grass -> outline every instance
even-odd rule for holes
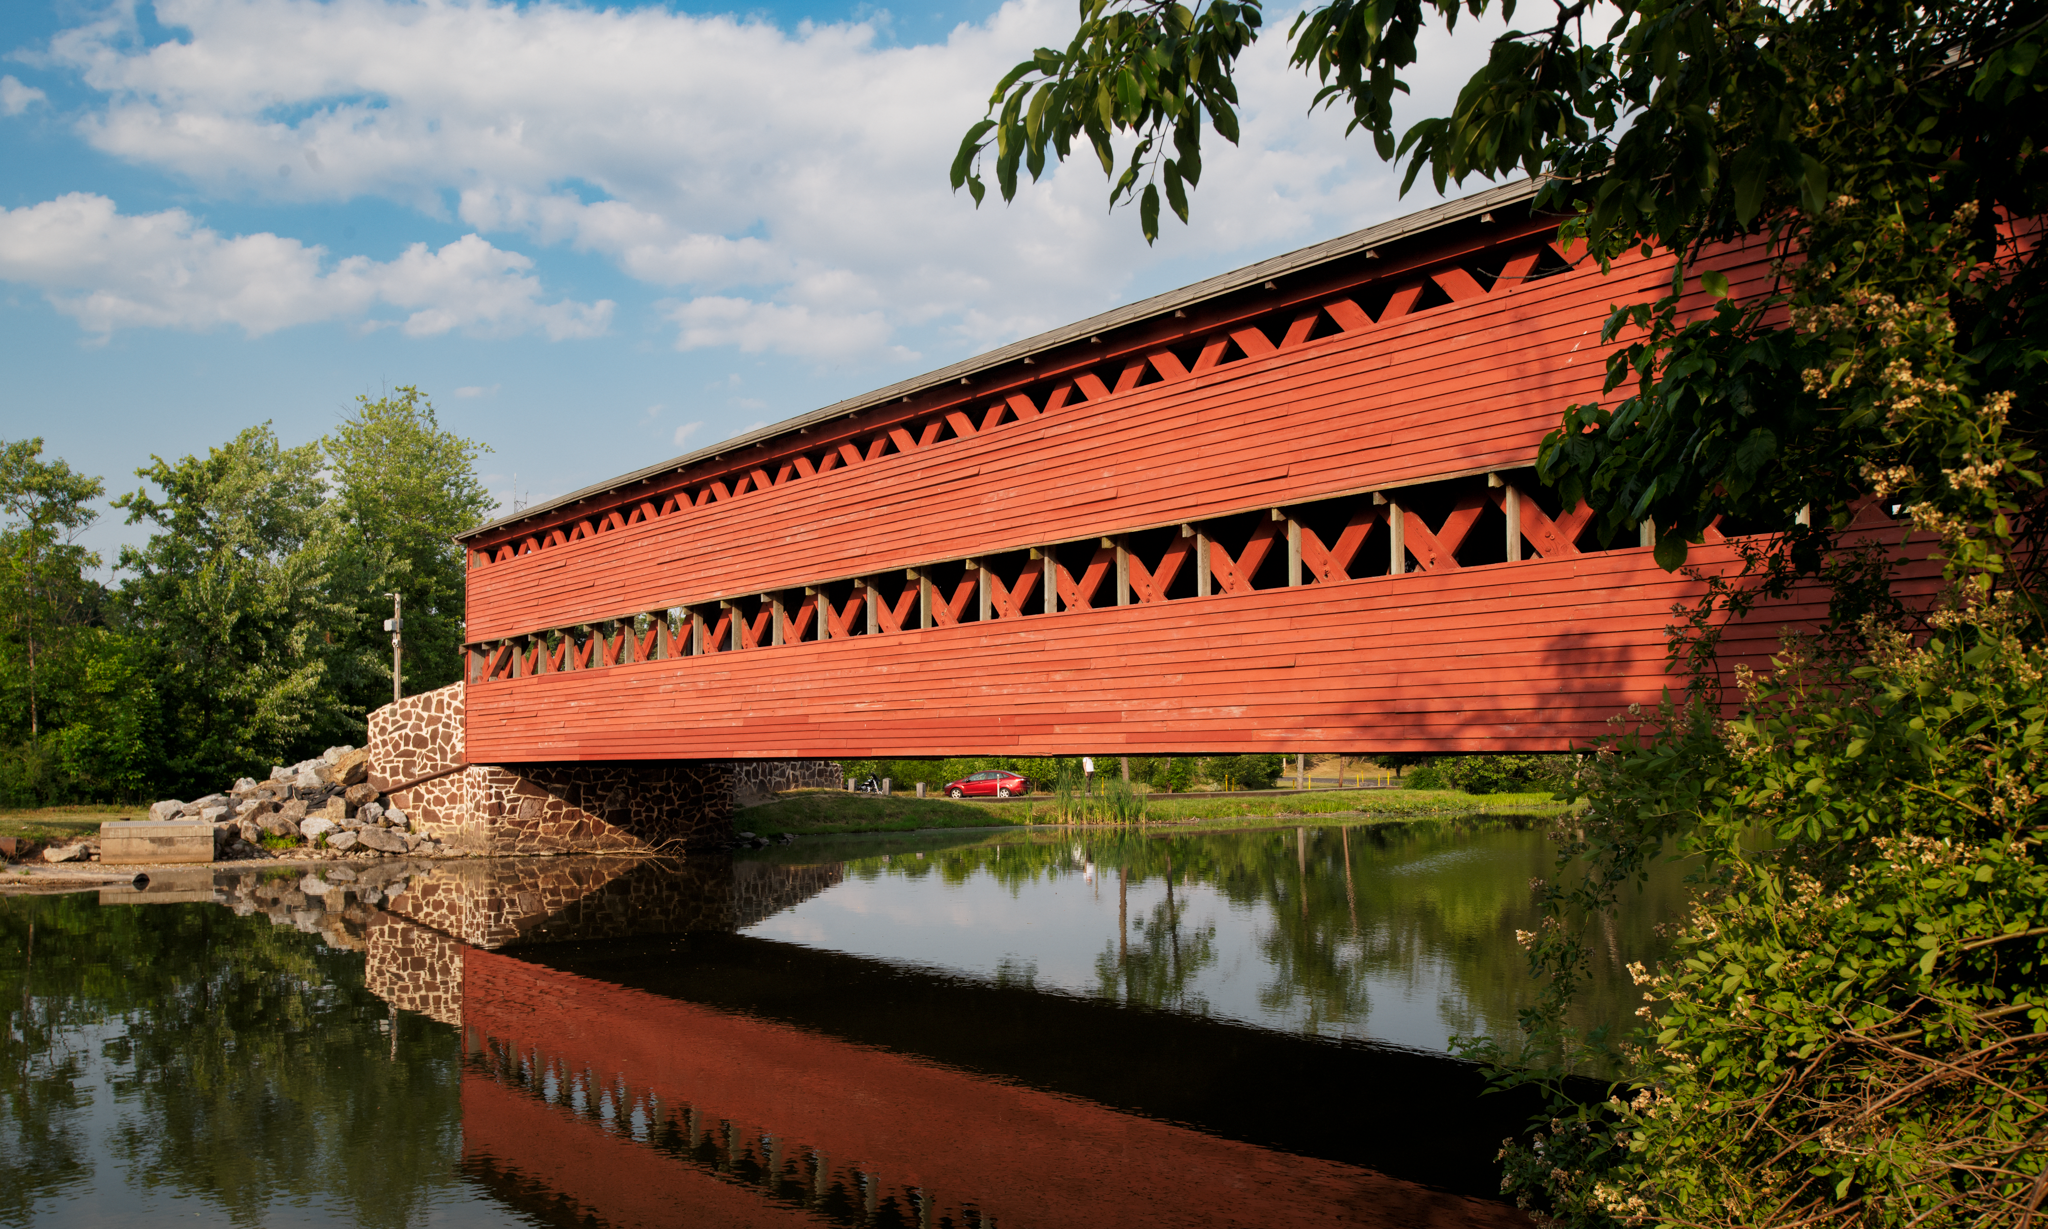
[[[0,836],[23,837],[44,841],[96,835],[102,822],[142,819],[147,817],[147,807],[117,807],[93,804],[10,810],[0,810]]]
[[[833,789],[789,791],[778,801],[746,809],[735,816],[735,828],[771,837],[785,834],[816,835],[1041,825],[1056,823],[1056,803],[1049,797],[1007,802],[851,794]],[[1396,818],[1411,816],[1541,812],[1562,809],[1547,792],[1476,796],[1449,790],[1370,789],[1366,790],[1207,799],[1170,799],[1147,804],[1145,824],[1203,825],[1288,820],[1310,816]]]

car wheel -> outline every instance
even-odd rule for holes
[[[999,788],[997,792],[1000,798],[1009,798],[1013,795],[1009,787],[1005,786]]]
[[[956,786],[948,790],[950,798],[958,799],[964,796],[964,790]]]

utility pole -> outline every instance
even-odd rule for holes
[[[396,592],[386,593],[393,601],[394,616],[385,622],[384,628],[391,633],[393,660],[393,703],[398,702],[402,697],[402,595]]]

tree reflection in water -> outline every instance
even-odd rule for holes
[[[262,1225],[281,1203],[316,1202],[355,1225],[396,1227],[420,1222],[435,1195],[459,1184],[447,1162],[459,1133],[459,1052],[455,1030],[414,1016],[399,1018],[363,987],[363,958],[257,916],[240,917],[209,903],[103,908],[90,894],[0,899],[0,951],[21,952],[24,959],[0,961],[0,1007],[8,1016],[0,1083],[0,1224],[26,1224],[52,1194],[117,1189],[106,1169],[118,1170],[130,1191],[196,1199],[233,1225]],[[106,1105],[95,1115],[95,1098],[110,1098],[119,1119],[105,1137]],[[402,1045],[393,1045],[392,1027],[406,1030]]]
[[[1190,912],[1191,889],[1206,889],[1257,930],[1256,950],[1264,966],[1254,999],[1263,1023],[1319,1035],[1369,1036],[1376,994],[1434,1015],[1440,1035],[1513,1035],[1517,1010],[1534,995],[1525,957],[1513,935],[1538,924],[1531,882],[1555,873],[1543,820],[1477,816],[1460,820],[1173,834],[1081,829],[973,839],[935,838],[924,850],[847,859],[848,880],[931,877],[957,887],[983,876],[1015,895],[1070,875],[1096,875],[1101,892],[1117,892],[1118,930],[1093,959],[1091,993],[1120,1003],[1198,1014],[1223,1010],[1203,980],[1226,954],[1209,911]],[[1678,869],[1657,866],[1639,898],[1597,924],[1604,950],[1578,1009],[1580,1026],[1629,1020],[1640,1000],[1624,969],[1627,960],[1652,959],[1662,949],[1655,925],[1674,916],[1681,903]],[[828,851],[814,847],[783,855],[815,859]]]

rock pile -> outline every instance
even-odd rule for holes
[[[418,831],[403,810],[386,804],[368,779],[368,750],[341,746],[299,764],[274,767],[267,781],[242,778],[230,790],[187,802],[173,799],[157,802],[150,808],[150,820],[199,819],[213,824],[216,860],[320,856],[359,858],[444,852],[439,841]]]

